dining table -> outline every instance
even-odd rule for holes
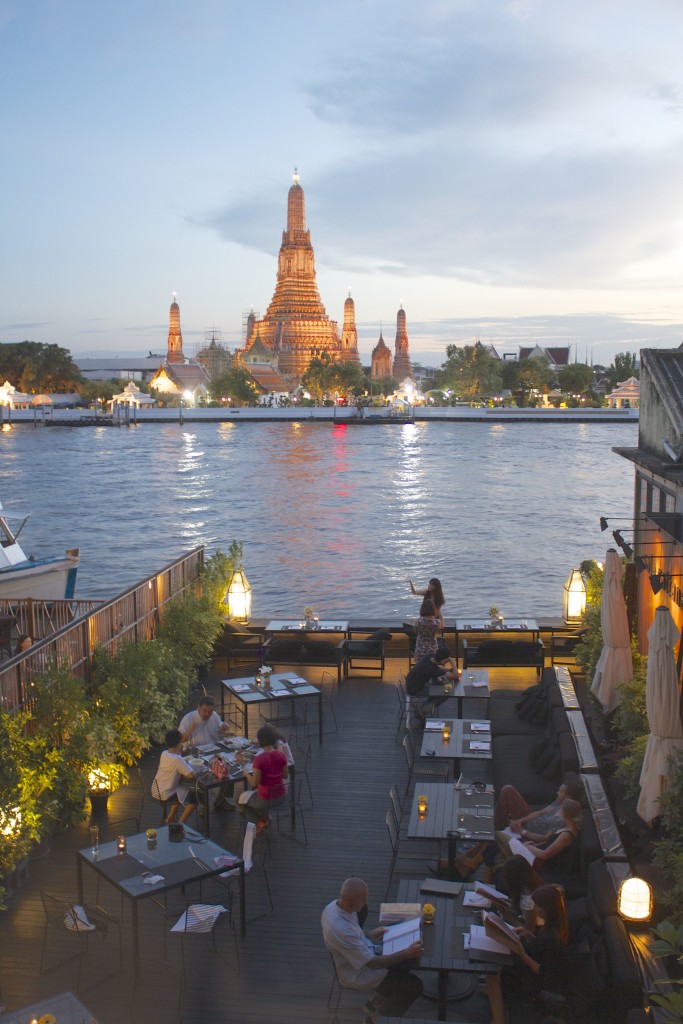
[[[250,677],[222,680],[221,691],[221,717],[224,717],[226,696],[241,705],[243,735],[248,738],[248,712],[250,706],[287,700],[293,701],[316,698],[318,708],[318,721],[319,743],[323,744],[323,714],[321,690],[294,672],[272,673],[267,682]]]
[[[447,760],[451,766],[454,777],[462,772],[467,773],[467,763],[474,761],[488,761],[492,760],[490,721],[483,719],[476,720],[466,719],[453,719],[446,717],[426,719],[420,753],[422,757]]]
[[[185,759],[194,768],[197,788],[204,810],[205,835],[210,838],[211,824],[211,793],[230,782],[234,784],[242,783],[246,786],[245,770],[250,771],[253,758],[260,749],[246,738],[233,736],[218,740],[214,743],[205,744],[194,748],[195,753],[186,755]],[[229,773],[227,778],[221,779],[211,770],[211,763],[216,756],[220,756],[225,761]],[[288,762],[288,773],[290,792],[295,794],[296,778],[296,764]],[[296,799],[290,799],[290,817],[292,830],[296,831]],[[246,763],[242,767],[237,759],[239,752],[246,758]],[[197,768],[195,764],[198,760],[202,762],[202,768]]]
[[[464,885],[459,893],[453,896],[433,894],[422,890],[426,880],[414,879],[401,879],[398,886],[397,901],[401,903],[429,903],[436,908],[432,923],[423,922],[421,928],[423,951],[416,969],[427,972],[432,971],[438,974],[437,1001],[437,1020],[447,1020],[448,982],[451,973],[471,975],[474,981],[480,974],[493,973],[501,966],[511,962],[511,957],[507,954],[481,961],[470,953],[466,938],[472,925],[481,922],[480,909],[465,905],[465,893],[473,890],[473,885]]]
[[[436,680],[429,685],[428,691],[430,699],[439,700],[452,697],[458,700],[458,717],[463,718],[463,703],[465,699],[476,700],[482,704],[481,716],[485,716],[490,693],[489,684],[489,673],[486,668],[463,670],[457,683],[452,683],[446,680]]]
[[[492,786],[481,783],[423,782],[418,780],[413,798],[407,830],[407,838],[447,840],[448,850],[448,878],[456,878],[455,861],[457,854],[457,843],[468,840],[481,841],[494,840],[494,795]],[[426,809],[423,813],[419,807],[420,798],[426,798]]]
[[[60,994],[48,997],[32,1004],[15,1010],[0,1014],[0,1024],[28,1024],[50,1014],[55,1020],[57,1024],[96,1024],[94,1016],[88,1008],[72,992],[64,992]]]
[[[175,840],[168,826],[157,828],[155,840],[151,841],[145,832],[125,837],[125,848],[119,848],[117,839],[100,845],[96,851],[89,847],[77,851],[77,878],[79,903],[84,903],[84,867],[88,867],[95,873],[107,881],[130,903],[132,924],[134,969],[137,977],[139,970],[139,937],[138,908],[140,901],[157,897],[163,893],[237,869],[239,877],[241,934],[246,935],[245,871],[242,859],[184,824],[180,839]]]

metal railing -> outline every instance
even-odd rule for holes
[[[85,679],[89,678],[93,653],[97,647],[116,649],[118,643],[153,639],[164,605],[186,591],[196,589],[204,559],[204,547],[201,546],[172,562],[157,574],[151,576],[109,601],[84,612],[52,634],[37,641],[25,652],[10,659],[0,665],[0,702],[6,711],[20,710],[27,699],[31,678],[45,671],[48,666],[67,664],[73,674]],[[87,602],[60,602],[64,604],[87,604]]]
[[[26,599],[0,599],[0,614],[11,616],[13,620],[13,634],[17,636],[26,635],[31,637],[34,641],[45,638],[72,623],[76,619],[90,612],[102,604],[102,600],[54,600],[48,601],[30,598]]]

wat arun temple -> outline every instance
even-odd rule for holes
[[[314,251],[306,224],[304,193],[295,172],[287,203],[287,226],[282,235],[275,291],[264,316],[258,320],[253,312],[248,316],[245,346],[236,355],[247,364],[266,363],[276,365],[280,374],[292,381],[299,381],[308,368],[311,359],[326,353],[334,360],[361,363],[358,351],[354,301],[349,294],[344,305],[344,317],[341,335],[336,321],[330,320],[319,294],[316,279]],[[399,382],[410,376],[411,371],[405,313],[402,308],[398,312],[395,351],[392,364],[389,350],[382,338],[373,352],[372,377],[394,376]]]

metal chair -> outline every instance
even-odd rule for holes
[[[338,683],[336,675],[326,670],[322,672],[319,686],[322,694],[323,722],[329,721],[331,719],[333,723],[333,727],[329,729],[322,728],[324,733],[339,731],[334,706],[334,702],[338,693]],[[306,709],[308,706],[308,702],[302,702]]]
[[[210,934],[211,938],[212,951],[228,962],[225,951],[220,949],[216,940],[217,932],[226,920],[232,931],[237,973],[240,973],[239,949],[232,911],[234,891],[228,886],[222,886],[221,903],[200,903],[195,900],[187,902],[183,912],[170,929],[171,936],[180,938],[183,988],[186,984],[188,962],[187,942],[199,945],[203,937]]]
[[[403,672],[399,672],[396,687],[396,691],[399,707],[396,732],[395,737],[397,741],[402,727],[408,720],[410,713],[410,703],[411,699],[406,690],[406,678]]]
[[[122,953],[120,921],[101,909],[62,898],[41,890],[40,895],[45,917],[39,972],[41,974],[58,966],[60,967],[74,959],[78,958],[78,971],[76,985],[76,990],[80,990],[80,983],[84,953],[88,952],[90,938],[99,934],[105,937],[110,926],[118,928],[119,952],[119,966],[122,966]],[[45,968],[47,941],[50,928],[58,935],[60,950],[68,940],[79,947],[75,952],[47,968]]]
[[[327,1002],[327,1008],[332,1011],[333,1015],[331,1024],[339,1024],[339,1008],[342,998],[346,993],[350,997],[354,992],[359,999],[371,997],[372,993],[364,990],[355,989],[351,989],[342,985],[339,979],[333,955],[330,953],[333,969],[333,975]]]
[[[428,762],[421,758],[417,761],[414,741],[411,732],[407,730],[402,742],[408,767],[408,776],[405,789],[404,800],[409,790],[411,782],[419,780],[437,782],[447,782],[449,773],[449,767],[447,762],[432,761]]]
[[[302,804],[302,792],[304,784],[307,786],[310,802],[310,807],[314,806],[314,800],[309,775],[309,769],[312,751],[311,742],[308,738],[295,741],[292,752],[295,764],[295,781],[297,792],[295,798],[298,806]]]
[[[439,863],[441,856],[441,844],[439,840],[423,839],[401,839],[395,822],[393,807],[387,810],[385,821],[389,835],[392,852],[391,856],[387,889],[388,894],[397,862],[402,861],[402,871],[407,870],[403,866],[403,862],[413,862],[414,866],[411,873],[424,875],[426,869],[425,860],[434,860]]]

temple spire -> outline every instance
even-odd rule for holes
[[[360,362],[358,351],[357,329],[355,318],[355,305],[349,289],[349,293],[344,305],[344,318],[341,339],[341,358],[344,362],[349,361]]]
[[[393,377],[400,382],[411,375],[411,367],[409,353],[409,347],[406,322],[406,315],[401,303],[397,316],[397,326],[395,342],[395,351],[393,363]]]
[[[178,304],[176,300],[176,294],[174,291],[173,296],[173,301],[170,307],[167,358],[167,363],[181,363],[185,362],[182,347],[182,336],[180,322],[180,313]]]
[[[305,217],[304,193],[299,183],[299,176],[296,170],[293,176],[293,183],[289,190],[288,199],[287,233],[291,235],[296,232],[305,232],[306,228]]]

